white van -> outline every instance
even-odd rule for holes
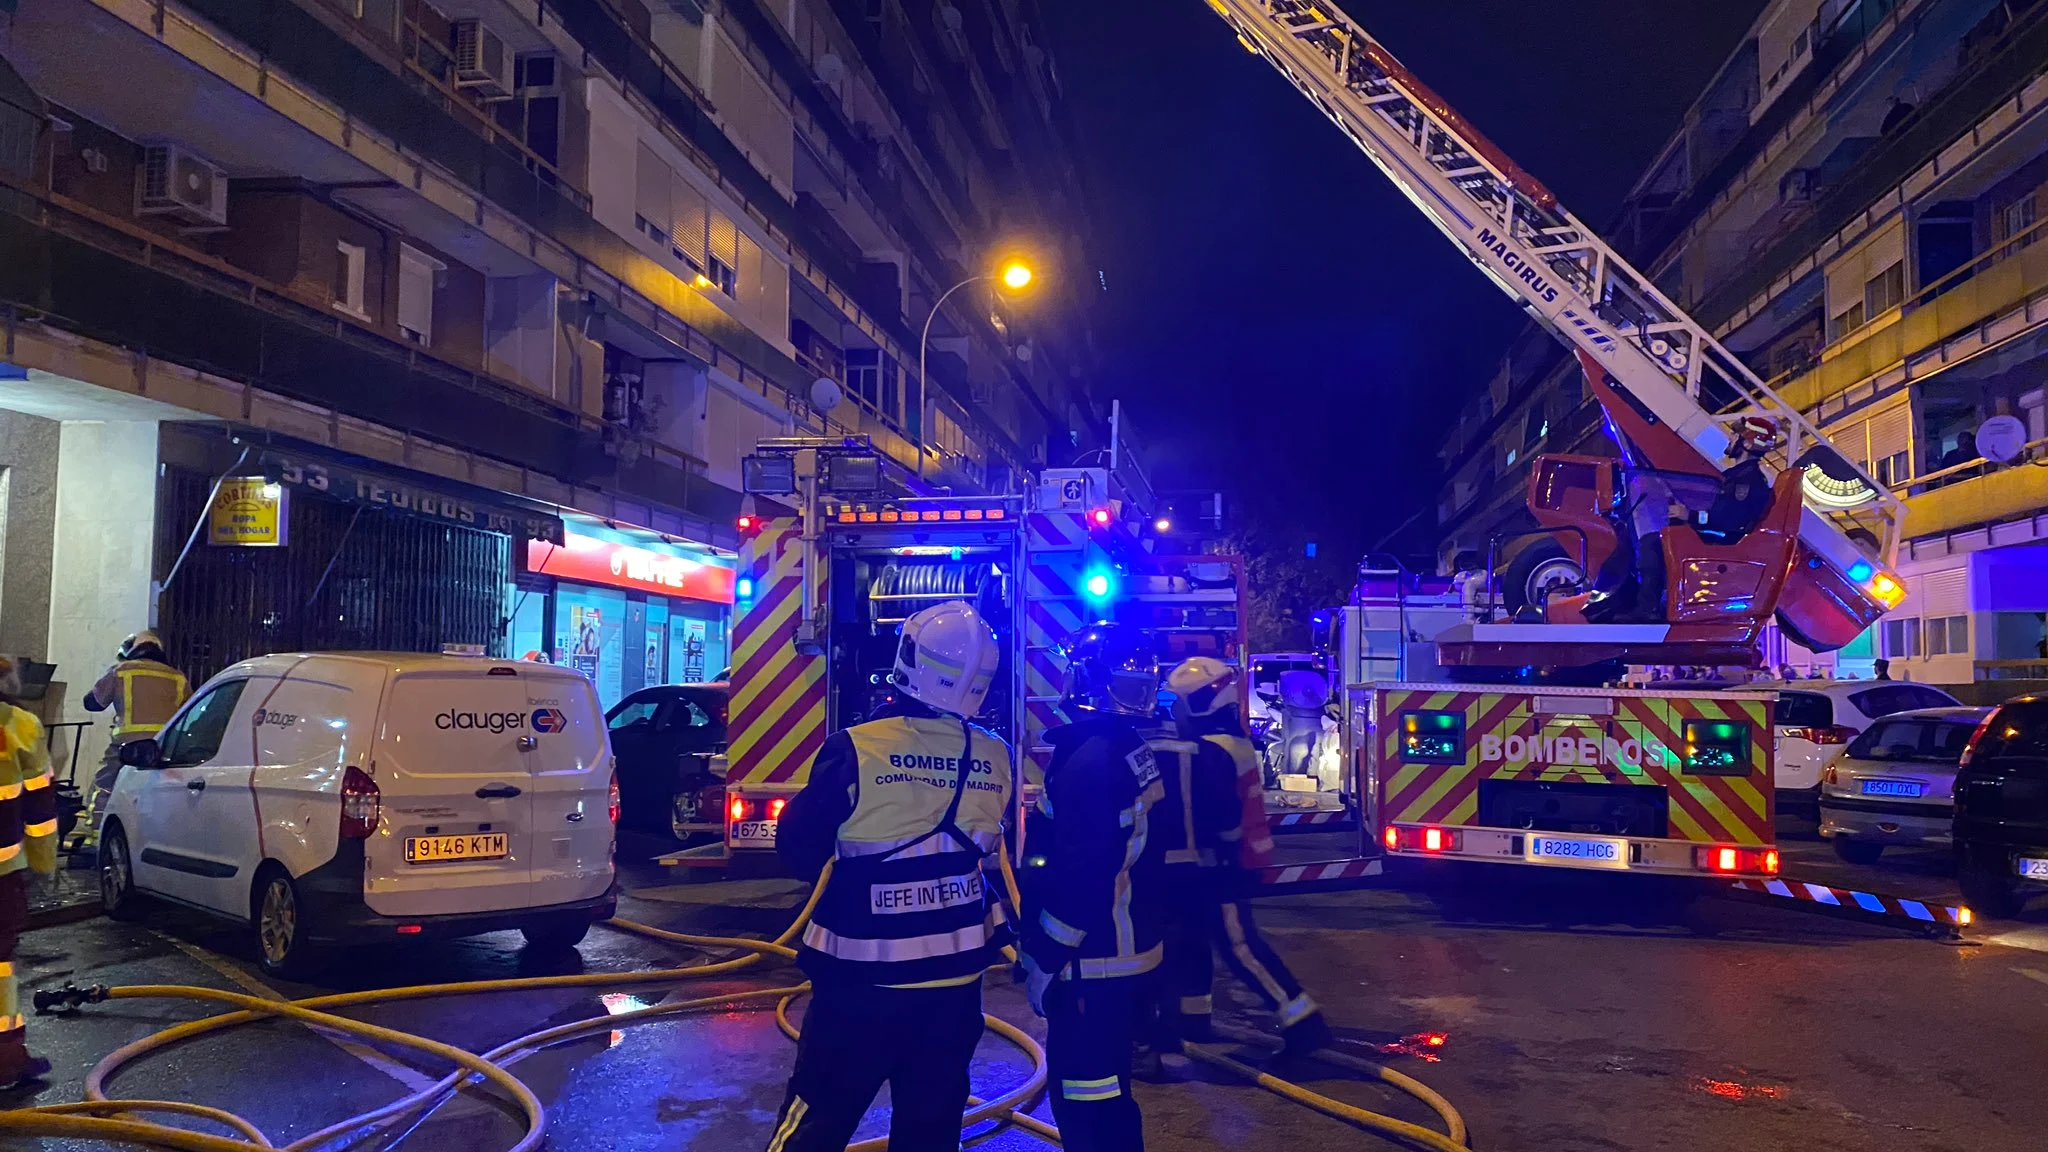
[[[303,970],[321,947],[410,937],[467,935],[517,927],[534,947],[570,948],[616,908],[613,859],[617,796],[603,714],[589,682],[569,669],[530,663],[420,654],[319,653],[270,655],[238,663],[205,683],[155,739],[127,746],[100,843],[102,897],[110,916],[132,917],[142,896],[161,898],[251,924],[263,967],[276,972]]]

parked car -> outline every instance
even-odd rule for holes
[[[1944,691],[1925,685],[1895,681],[1832,681],[1794,680],[1756,682],[1749,686],[1778,693],[1773,720],[1775,732],[1774,778],[1779,809],[1817,815],[1822,773],[1828,763],[1843,752],[1847,744],[1879,717],[1914,709],[1960,706],[1960,702]]]
[[[651,686],[634,692],[614,706],[606,718],[620,789],[620,826],[625,829],[672,836],[685,842],[715,834],[722,825],[723,780],[712,769],[712,756],[725,746],[729,689],[725,683]]]
[[[1920,846],[1950,843],[1956,767],[1972,734],[1991,709],[1978,707],[1913,709],[1881,718],[1849,743],[1844,753],[1824,769],[1819,803],[1821,836],[1830,838],[1837,855],[1850,863],[1875,863],[1887,845]]]
[[[537,948],[571,948],[616,906],[613,859],[617,794],[599,706],[589,681],[567,668],[452,656],[323,653],[265,656],[237,664],[208,680],[154,739],[128,743],[99,846],[102,898],[109,915],[122,920],[142,914],[145,898],[161,899],[250,925],[263,967],[289,975],[311,967],[327,946],[402,938],[460,936],[518,927]]]
[[[1960,884],[1966,901],[1976,910],[1995,916],[2016,915],[2027,896],[2048,891],[2048,698],[2028,696],[2001,705],[1986,718],[1964,752],[1956,780],[1953,831]]]

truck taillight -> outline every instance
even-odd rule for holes
[[[769,801],[767,818],[772,821],[779,820],[786,806],[787,800],[783,798],[776,798]]]
[[[746,820],[748,809],[747,801],[742,797],[734,796],[729,800],[728,809],[730,819],[734,821]]]
[[[616,772],[612,772],[608,785],[608,814],[610,822],[616,827],[618,823],[620,814],[620,793]]]
[[[1773,848],[1698,847],[1695,851],[1696,867],[1704,871],[1733,874],[1750,873],[1775,876],[1779,870],[1779,853]]]
[[[1430,853],[1453,852],[1460,850],[1462,837],[1458,830],[1434,827],[1408,828],[1390,826],[1383,832],[1382,841],[1389,850],[1404,850]]]
[[[345,768],[341,791],[340,836],[345,839],[365,839],[374,833],[381,820],[381,793],[374,779],[355,766]]]

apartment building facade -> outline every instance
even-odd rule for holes
[[[451,644],[576,664],[609,702],[645,683],[713,678],[725,670],[740,459],[763,435],[869,435],[910,489],[1010,490],[1026,470],[1100,446],[1103,421],[1089,390],[1084,232],[1055,68],[1043,49],[1034,0],[968,5],[906,0],[22,0],[0,17],[0,383],[0,647],[58,665],[50,715],[68,717],[123,634],[154,620],[195,679],[249,654],[297,647],[431,649]],[[980,278],[1010,252],[1026,253],[1039,272],[1036,292],[1011,299]]]
[[[1763,378],[1904,501],[1907,519],[1897,565],[1910,591],[1906,602],[1863,638],[1833,655],[1814,655],[1774,632],[1765,641],[1764,662],[1807,672],[1869,675],[1877,657],[1890,660],[1892,674],[2002,699],[2018,681],[2048,679],[2048,548],[2041,547],[2048,496],[2048,406],[2048,245],[2048,62],[2048,4],[2035,0],[1776,0],[1768,6],[1633,190],[1607,236]],[[1577,369],[1544,333],[1529,330],[1514,342],[1495,376],[1441,449],[1445,479],[1437,507],[1441,555],[1479,549],[1534,527],[1521,509],[1529,457],[1540,452],[1613,452]]]

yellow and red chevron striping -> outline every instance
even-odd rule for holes
[[[1385,820],[1404,823],[1468,824],[1476,819],[1481,782],[1488,780],[1580,781],[1605,784],[1662,787],[1669,796],[1670,837],[1706,843],[1767,844],[1774,842],[1768,715],[1764,701],[1682,696],[1615,696],[1611,716],[1544,714],[1534,711],[1535,693],[1386,689],[1380,695],[1378,770]],[[1748,773],[1740,777],[1681,772],[1685,721],[1728,720],[1747,725],[1749,737]],[[1465,719],[1466,760],[1460,764],[1405,763],[1401,756],[1401,715],[1413,711],[1455,712]]]
[[[1085,548],[1091,541],[1085,513],[1053,512],[1033,512],[1026,515],[1027,547],[1034,552],[1052,550]]]
[[[791,783],[808,764],[825,739],[825,658],[800,654],[794,646],[795,629],[803,611],[800,520],[790,517],[770,520],[741,551],[741,571],[754,581],[755,598],[735,619],[728,751],[728,785]]]

